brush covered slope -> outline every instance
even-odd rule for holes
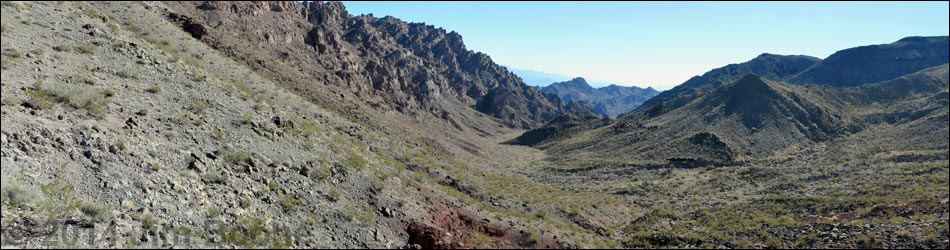
[[[322,36],[308,19],[326,25],[343,7],[338,3],[197,3],[196,11],[248,17],[221,20],[219,29],[235,23],[272,21],[250,18],[263,16],[302,25],[300,36],[261,32],[258,36],[239,36],[255,47],[222,46],[228,42],[214,37],[218,22],[204,23],[195,16],[176,14],[171,7],[189,6],[193,3],[136,2],[4,2],[2,6],[2,148],[2,233],[4,247],[87,247],[110,248],[148,247],[433,248],[561,248],[617,245],[602,233],[603,228],[615,227],[608,218],[634,210],[615,196],[593,193],[568,193],[559,188],[529,180],[507,169],[520,169],[544,157],[538,150],[496,143],[520,131],[512,128],[534,124],[567,109],[551,106],[559,100],[522,87],[515,76],[497,71],[487,58],[463,51],[470,59],[457,65],[441,55],[447,51],[399,48],[391,50],[394,61],[376,61],[383,67],[414,77],[413,86],[398,89],[413,97],[399,98],[405,105],[372,101],[384,91],[341,71],[328,72],[321,63],[338,62],[318,52],[331,41],[307,44],[307,35]],[[312,51],[305,54],[272,53],[287,59],[270,61],[268,51],[290,41]],[[477,73],[436,73],[435,66],[417,66],[418,73],[399,65],[421,63],[451,64]],[[470,107],[483,102],[534,106],[536,114],[528,107],[492,107],[517,112],[486,114]],[[419,30],[420,39],[446,39],[451,36],[423,26],[396,23],[400,26]],[[364,61],[350,43],[333,53],[346,68],[353,67],[341,57]],[[453,74],[465,80],[456,87],[434,78]],[[384,83],[411,85],[403,80],[388,79]],[[423,53],[446,61],[418,59]],[[447,49],[445,41],[425,45]],[[81,240],[70,239],[64,232],[80,234]],[[354,85],[333,76],[353,79]],[[600,204],[596,209],[582,204]]]
[[[708,247],[907,247],[940,248],[947,246],[948,184],[948,105],[948,63],[940,64],[887,80],[853,87],[841,87],[822,84],[791,84],[749,74],[704,93],[686,91],[609,123],[586,130],[567,130],[570,136],[553,136],[541,140],[533,139],[539,131],[556,134],[543,128],[529,131],[515,140],[528,139],[538,143],[525,143],[545,150],[550,164],[524,172],[534,179],[576,191],[600,192],[621,195],[648,209],[624,228],[626,235],[621,241],[625,247],[703,246]],[[662,107],[665,100],[680,100],[680,105]],[[585,124],[597,124],[595,118]]]
[[[712,70],[700,76],[696,76],[677,86],[667,91],[661,92],[657,96],[646,101],[635,110],[621,115],[623,116],[649,108],[651,115],[657,115],[682,106],[704,93],[712,90],[727,83],[733,82],[748,74],[755,74],[771,80],[781,80],[799,73],[819,63],[821,59],[803,55],[789,56],[764,53],[749,61],[738,64],[732,64]]]
[[[406,23],[392,17],[351,16],[336,2],[2,2],[2,104],[0,157],[3,248],[79,248],[190,247],[213,248],[489,248],[726,247],[783,248],[858,247],[947,248],[948,203],[948,74],[946,62],[852,87],[784,82],[821,62],[813,58],[766,55],[731,72],[725,68],[696,84],[702,91],[685,88],[658,112],[649,112],[659,101],[614,121],[591,114],[585,106],[531,89],[483,54],[466,50],[460,35],[423,24]]]
[[[379,110],[400,112],[412,115],[428,114],[459,122],[460,126],[477,126],[478,122],[465,110],[471,108],[495,118],[507,126],[522,128],[533,128],[557,116],[574,112],[589,111],[585,106],[560,100],[556,96],[544,94],[523,83],[521,79],[503,67],[494,63],[488,55],[466,49],[460,34],[422,23],[408,23],[391,16],[380,18],[369,15],[352,16],[348,13],[342,3],[314,1],[301,4],[273,2],[168,2],[168,15],[186,22],[200,28],[192,34],[216,48],[282,80],[282,84],[305,95],[316,92],[320,84],[337,86],[332,90],[341,94],[352,95]]]

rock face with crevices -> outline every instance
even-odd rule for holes
[[[294,76],[286,71],[300,73],[300,78],[282,83],[293,89],[305,94],[320,88],[318,83],[339,86],[380,110],[416,115],[428,113],[449,120],[471,115],[463,110],[471,108],[493,117],[506,126],[518,128],[532,128],[562,114],[590,112],[588,106],[563,101],[555,95],[544,94],[524,84],[520,78],[492,61],[488,55],[466,49],[460,34],[421,23],[408,23],[391,16],[380,18],[369,15],[354,16],[349,14],[342,3],[317,1],[304,3],[240,2],[182,2],[168,3],[170,15],[180,19],[190,20],[210,28],[204,40],[212,46],[244,60],[254,67],[285,77]],[[187,30],[193,23],[182,22],[182,26]]]

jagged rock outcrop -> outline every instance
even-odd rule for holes
[[[213,28],[208,34],[209,44],[247,62],[252,66],[272,72],[275,78],[288,78],[288,71],[299,75],[298,79],[287,79],[286,86],[304,94],[315,91],[313,80],[324,84],[338,86],[358,96],[368,104],[383,111],[397,111],[412,115],[428,113],[441,117],[467,116],[461,109],[473,107],[510,127],[527,128],[538,126],[555,117],[574,112],[589,112],[587,107],[562,101],[554,95],[545,95],[523,83],[519,77],[493,62],[488,55],[466,49],[460,34],[420,23],[409,23],[390,16],[379,18],[369,15],[354,16],[349,14],[342,3],[316,1],[301,3],[231,2],[191,2],[169,3],[170,11],[180,16],[187,16]]]

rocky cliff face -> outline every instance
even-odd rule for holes
[[[604,237],[593,231],[539,231],[550,222],[604,226],[595,216],[558,214],[574,203],[536,198],[538,194],[556,194],[578,204],[589,204],[606,196],[588,193],[575,195],[507,175],[506,167],[524,165],[538,157],[525,148],[497,144],[496,139],[453,129],[495,128],[477,133],[494,135],[514,130],[465,105],[483,101],[488,112],[511,115],[511,121],[529,121],[549,112],[532,100],[549,100],[551,105],[573,105],[517,86],[517,77],[485,74],[475,76],[457,68],[469,68],[479,73],[498,69],[485,56],[469,53],[469,57],[447,57],[463,49],[459,36],[418,25],[403,25],[423,49],[401,48],[395,39],[374,26],[331,30],[318,27],[355,27],[383,21],[370,18],[347,18],[340,3],[173,3],[149,2],[3,2],[2,7],[2,82],[0,163],[3,248],[95,247],[100,248],[476,248],[578,248],[569,237]],[[476,79],[463,87],[447,79],[453,76]],[[207,15],[170,11],[167,4],[186,9]],[[352,41],[375,38],[368,45]],[[627,206],[600,206],[610,211]],[[522,118],[522,111],[540,115]],[[537,220],[534,213],[544,213],[544,220]],[[424,115],[442,110],[438,116]]]
[[[542,92],[554,94],[567,101],[579,101],[591,105],[595,113],[611,117],[615,117],[620,114],[634,109],[640,105],[645,101],[660,93],[652,88],[627,87],[623,86],[612,85],[600,88],[594,88],[590,86],[584,78],[577,77],[569,81],[553,83],[540,89]]]
[[[408,23],[393,17],[378,18],[371,15],[352,16],[340,2],[317,2],[304,3],[222,2],[191,2],[169,3],[170,12],[178,16],[185,16],[205,26],[210,30],[202,39],[212,46],[242,59],[257,68],[272,72],[277,78],[297,74],[299,79],[289,79],[288,86],[302,93],[314,92],[315,83],[339,86],[380,110],[401,112],[412,115],[428,113],[438,116],[465,116],[460,110],[470,107],[496,118],[506,126],[524,128],[533,127],[560,115],[575,112],[585,112],[586,107],[561,101],[555,96],[545,95],[524,84],[520,78],[493,62],[487,54],[467,50],[460,34],[420,23]]]

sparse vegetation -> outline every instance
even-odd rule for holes
[[[30,101],[35,106],[41,109],[48,109],[52,107],[53,103],[63,103],[73,108],[84,109],[92,116],[100,119],[105,117],[107,105],[112,101],[109,99],[110,91],[97,91],[93,88],[61,84],[44,84],[40,81],[37,81],[32,89],[28,91],[28,95],[32,98]]]
[[[340,194],[335,188],[331,188],[328,192],[328,194],[330,201],[336,202],[340,200]]]
[[[207,101],[202,100],[198,99],[195,99],[191,101],[187,107],[187,110],[197,115],[203,114],[209,107],[209,105]]]
[[[223,155],[225,161],[230,164],[235,165],[245,164],[252,156],[250,152],[245,150],[238,150],[234,148],[230,147],[226,147],[221,150],[221,154]]]
[[[300,206],[300,201],[292,197],[288,196],[285,195],[280,198],[279,203],[280,207],[285,211],[291,211]]]
[[[220,229],[223,234],[223,242],[246,248],[262,246],[267,246],[271,248],[287,248],[291,243],[287,233],[273,230],[272,226],[266,224],[262,219],[250,216],[241,216],[235,219],[234,226],[225,226]]]
[[[6,206],[11,206],[15,208],[19,208],[32,203],[37,199],[37,195],[33,192],[21,186],[17,183],[11,180],[4,179],[0,185],[0,190],[2,200],[2,204]]]
[[[156,94],[161,92],[161,86],[157,84],[155,84],[149,87],[145,90],[147,93]]]
[[[213,138],[220,141],[221,140],[225,139],[225,133],[222,129],[218,128],[215,128],[213,136]]]
[[[347,157],[347,163],[351,166],[357,169],[361,169],[366,168],[367,164],[367,161],[358,153],[354,152],[350,152]]]
[[[218,172],[210,172],[203,175],[203,179],[204,179],[208,182],[214,184],[223,184],[227,183],[228,179],[229,179],[227,175],[224,171],[220,171]]]
[[[206,209],[206,214],[211,218],[215,218],[221,215],[221,209],[215,206],[208,206]]]
[[[244,113],[241,117],[241,124],[248,125],[252,124],[253,122],[253,117],[249,114]]]
[[[158,219],[156,219],[154,215],[149,212],[147,212],[140,215],[139,218],[140,221],[143,229],[151,231],[156,231],[157,227],[160,223]]]
[[[113,22],[107,22],[106,24],[109,29],[114,32],[118,31],[120,27],[119,26],[119,25]]]
[[[13,58],[21,58],[22,56],[22,54],[17,50],[13,48],[8,48],[4,53],[4,55]]]
[[[115,71],[115,75],[125,79],[136,79],[138,78],[129,71],[124,69],[122,70]]]
[[[103,90],[103,94],[106,98],[110,98],[115,96],[115,91],[114,89],[110,87]]]
[[[79,80],[83,83],[89,85],[95,85],[97,82],[98,81],[94,78],[90,76],[84,76]]]
[[[95,223],[104,223],[108,222],[112,220],[113,216],[110,210],[103,206],[96,204],[88,202],[84,202],[79,206],[79,210],[83,213],[84,217],[84,221],[88,224]]]
[[[77,46],[78,51],[83,54],[95,54],[97,50],[97,46],[93,43],[89,42],[80,42]]]
[[[60,44],[53,47],[54,51],[65,52],[69,53],[73,52],[73,47],[67,44],[63,43]]]
[[[23,3],[15,16],[4,6],[4,23],[4,176],[2,192],[4,237],[8,231],[43,235],[42,226],[93,231],[87,227],[145,227],[146,232],[119,233],[118,244],[166,243],[173,232],[221,248],[382,246],[390,241],[406,244],[407,223],[420,222],[434,228],[436,240],[451,239],[450,247],[705,248],[750,248],[897,247],[942,248],[947,245],[947,153],[944,124],[934,125],[930,121],[946,122],[946,86],[907,96],[906,104],[875,100],[871,106],[834,110],[863,100],[852,95],[811,105],[812,96],[836,96],[819,86],[768,85],[791,105],[749,116],[725,104],[679,117],[664,116],[662,107],[629,118],[601,119],[597,126],[582,125],[537,148],[501,144],[522,131],[504,125],[510,119],[527,126],[538,125],[514,109],[511,117],[492,116],[469,106],[483,87],[459,94],[452,78],[466,84],[482,84],[485,77],[499,76],[490,63],[475,73],[409,68],[392,71],[391,62],[440,66],[400,49],[379,61],[375,46],[348,52],[323,47],[320,56],[366,59],[363,65],[342,65],[342,71],[321,69],[339,60],[319,60],[316,73],[295,54],[247,53],[243,39],[234,44],[203,43],[193,37],[160,6],[147,3],[57,3]],[[777,131],[786,129],[809,136],[827,128],[809,115],[829,111],[831,119],[841,118],[848,131],[797,142]],[[663,103],[669,106],[727,100],[758,100],[762,95],[712,96],[716,88],[696,90],[690,98]],[[225,39],[235,31],[221,11],[222,25],[212,24],[214,39]],[[49,176],[49,163],[70,162],[67,176]],[[300,26],[272,34],[295,38]],[[222,222],[219,229],[200,224],[205,217]],[[435,82],[398,90],[420,79]],[[287,237],[291,230],[308,233],[307,237]],[[173,11],[190,3],[165,3]],[[758,119],[766,122],[750,127],[744,122]],[[214,12],[187,10],[188,16]],[[510,99],[523,93],[502,91]],[[439,95],[424,94],[434,85]],[[846,91],[875,91],[853,86]],[[380,71],[409,79],[391,79]],[[194,16],[193,22],[207,22],[203,16]],[[63,15],[63,21],[41,17]],[[473,60],[458,66],[471,69]],[[51,46],[58,52],[42,54]],[[802,109],[804,114],[782,113]],[[510,85],[500,81],[499,91]],[[270,18],[277,12],[253,18]]]

